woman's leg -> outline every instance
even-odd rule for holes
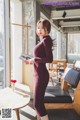
[[[47,84],[48,84],[48,81],[44,81],[36,80],[35,82],[34,95],[34,107],[38,115],[42,117],[42,116],[46,116],[46,120],[47,120],[48,116],[47,118],[47,112],[44,105],[44,96]]]
[[[41,117],[41,120],[49,120],[48,115],[44,115],[46,116]]]
[[[41,118],[37,113],[37,120],[41,120]]]
[[[38,114],[37,116],[37,120],[49,120],[48,115],[46,115],[42,117],[41,118]]]

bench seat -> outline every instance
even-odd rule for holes
[[[70,95],[68,95],[70,94],[60,88],[60,86],[54,86],[56,87],[52,86],[48,86],[46,90],[44,99],[44,103],[72,103],[73,101]]]

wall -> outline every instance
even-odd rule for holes
[[[33,92],[33,86],[34,82],[33,71],[33,65],[30,65],[23,63],[23,83],[29,86],[30,88],[31,95]]]

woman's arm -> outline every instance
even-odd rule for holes
[[[42,63],[49,63],[53,61],[53,58],[51,46],[52,43],[50,42],[52,42],[51,39],[44,39],[43,42],[44,47],[46,55],[47,56],[42,58],[38,57],[35,57],[34,60],[35,62]]]

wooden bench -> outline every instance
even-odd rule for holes
[[[75,109],[78,114],[80,114],[80,71],[74,70],[76,69],[70,68],[68,71],[66,67],[64,74],[63,80],[62,81],[61,86],[50,86],[50,87],[48,86],[46,90],[44,102],[45,103],[45,107],[48,109],[66,109],[64,108],[69,109]],[[73,87],[74,89],[74,98],[73,100],[69,93],[69,87]]]

